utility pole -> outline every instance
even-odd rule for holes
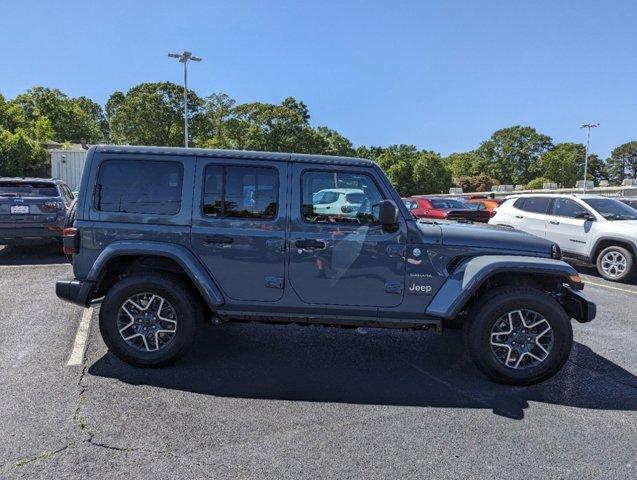
[[[599,126],[599,123],[585,123],[587,124],[582,124],[580,128],[587,128],[587,138],[585,158],[584,173],[584,178],[583,193],[587,193],[587,183],[588,161],[589,156],[590,138],[590,134],[591,128],[595,128]]]
[[[185,51],[180,54],[176,53],[169,53],[168,56],[172,58],[177,58],[184,66],[184,147],[188,148],[188,111],[187,96],[188,92],[187,83],[187,64],[189,60],[199,62],[203,60],[199,57],[193,56],[191,52]]]

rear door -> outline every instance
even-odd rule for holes
[[[284,278],[286,225],[286,193],[285,189],[288,167],[286,162],[259,160],[244,160],[198,157],[192,211],[191,245],[194,252],[205,265],[226,296],[235,301],[254,301],[275,302],[283,296],[285,282]]]
[[[552,212],[547,225],[547,238],[557,243],[563,251],[581,255],[585,255],[589,252],[591,235],[589,233],[593,226],[593,222],[581,218],[577,218],[578,214],[589,213],[588,209],[574,200],[567,198],[556,198],[553,204]]]
[[[541,237],[545,237],[547,227],[550,198],[541,196],[520,197],[515,202],[513,208],[511,223],[513,227],[531,234]]]
[[[300,299],[307,304],[331,306],[391,307],[401,304],[403,299],[405,276],[405,225],[401,218],[400,228],[393,232],[386,232],[374,219],[373,210],[380,200],[392,198],[372,168],[358,169],[346,166],[329,166],[295,163],[293,167],[291,200],[289,272],[291,286]],[[346,188],[357,189],[365,194],[357,211],[337,211],[326,214],[315,208],[313,201],[315,193],[326,188]]]

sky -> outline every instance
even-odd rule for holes
[[[167,52],[189,50],[204,60],[189,67],[189,86],[201,96],[224,91],[240,103],[256,101],[278,103],[290,95],[308,104],[313,126],[324,125],[339,131],[357,145],[409,144],[447,154],[474,149],[497,129],[515,125],[531,125],[557,142],[585,142],[585,132],[578,127],[585,122],[600,122],[591,139],[591,150],[605,158],[615,146],[637,138],[637,0],[589,0],[287,1],[249,0],[203,1],[119,1],[63,0],[52,2],[21,0],[0,0],[0,91],[7,99],[38,85],[58,88],[71,96],[88,96],[103,105],[114,90],[124,91],[141,82],[182,81],[183,69]]]

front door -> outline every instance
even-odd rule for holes
[[[566,198],[558,198],[554,201],[552,214],[547,225],[547,238],[552,241],[558,244],[563,251],[583,255],[587,255],[590,247],[590,241],[591,235],[589,234],[594,222],[581,218],[576,218],[580,215],[590,213],[587,209],[574,200]]]
[[[402,218],[396,231],[388,232],[374,220],[374,212],[379,200],[391,198],[373,168],[353,169],[343,166],[324,166],[298,163],[293,165],[289,251],[289,275],[292,288],[304,303],[311,304],[375,307],[389,307],[398,305],[403,301],[405,269],[404,251],[405,245],[405,227]],[[328,211],[321,208],[326,192],[356,193],[356,201]]]
[[[197,163],[191,234],[192,249],[207,268],[225,295],[234,301],[276,301],[282,297],[284,286],[286,223],[286,192],[284,187],[287,173],[287,163],[261,160],[241,160],[240,165],[233,159],[211,159],[199,157]]]

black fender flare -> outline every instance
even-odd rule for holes
[[[569,283],[569,277],[577,274],[576,270],[571,266],[560,260],[546,258],[508,255],[484,255],[469,259],[461,264],[456,268],[437,292],[425,311],[427,315],[449,319],[455,318],[470,298],[486,280],[499,273],[521,273],[531,275],[542,275],[557,278],[564,278],[564,283]]]
[[[175,261],[186,273],[210,308],[214,309],[225,304],[224,298],[219,288],[210,274],[196,257],[185,247],[177,244],[140,240],[124,240],[111,243],[100,253],[87,275],[86,281],[94,283],[98,282],[104,270],[110,261],[120,256],[133,255],[148,255],[164,257]]]

